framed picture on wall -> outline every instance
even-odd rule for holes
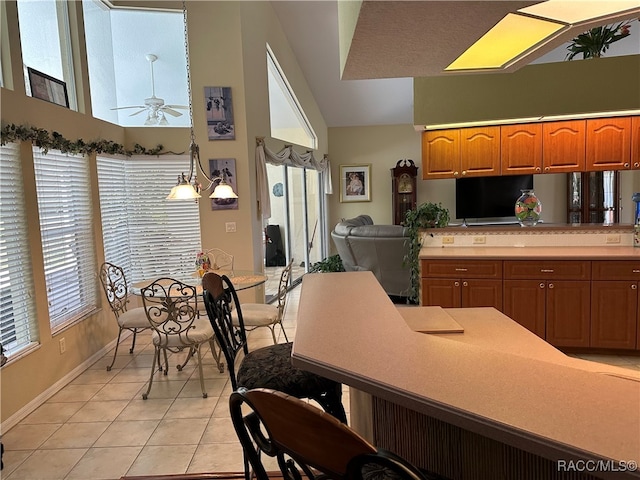
[[[234,192],[237,192],[236,162],[234,158],[225,158],[221,159],[209,159],[210,173],[210,177],[212,178],[221,177],[224,173],[225,180],[232,188]],[[238,209],[238,199],[236,198],[221,199],[211,198],[211,206],[212,210],[223,210]],[[213,182],[211,189],[212,192],[220,182],[220,178],[219,178]]]
[[[66,83],[48,75],[28,67],[27,68],[32,97],[37,98],[69,108],[69,103]]]
[[[231,87],[204,87],[204,91],[208,136],[208,140],[235,140],[235,130],[233,109],[232,102]]]
[[[371,201],[371,164],[361,164],[359,165],[340,165],[340,202],[364,202]]]

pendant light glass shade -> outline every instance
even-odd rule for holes
[[[209,198],[223,199],[238,198],[237,194],[233,190],[231,186],[222,180],[215,188],[213,192]]]

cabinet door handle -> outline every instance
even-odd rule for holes
[[[546,166],[544,170],[548,172],[550,169],[551,168],[547,166],[547,168]]]
[[[633,268],[632,273],[640,273],[640,269],[634,269]]]
[[[463,272],[467,272],[469,270],[466,268],[455,268],[455,271]]]
[[[636,284],[632,284],[631,287],[632,290],[636,290],[637,289],[637,285]]]
[[[539,286],[542,290],[543,289],[545,288],[545,283],[540,283]]]
[[[541,171],[541,167],[536,167],[535,171],[540,172]]]
[[[640,163],[638,162],[634,162],[634,168],[636,168],[640,167]]]
[[[624,168],[629,168],[630,164],[628,163],[624,163]]]
[[[459,174],[459,172],[458,171],[454,171],[454,176],[458,176]]]
[[[467,287],[468,286],[468,282],[464,281],[463,284],[464,287]]]
[[[455,281],[454,284],[455,287],[459,287],[460,285],[461,284],[457,281]]]
[[[554,287],[553,283],[550,283],[549,285],[549,289],[553,289]]]
[[[541,273],[554,273],[554,269],[541,269]]]
[[[467,173],[467,171],[462,171],[462,175],[465,176]]]

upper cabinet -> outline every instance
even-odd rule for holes
[[[631,169],[631,144],[632,122],[631,117],[615,117],[613,118],[592,119],[586,120],[586,168],[590,171]]]
[[[542,124],[538,123],[507,125],[501,126],[501,173],[504,175],[517,174],[534,174],[542,172]]]
[[[423,164],[423,179],[450,178],[469,176],[488,176],[500,174],[500,127],[496,126],[431,131],[423,132],[422,142]]]
[[[632,117],[632,124],[631,147],[631,164],[633,169],[640,169],[640,117],[636,117]]]
[[[577,121],[543,122],[543,173],[559,173],[585,170],[585,120],[575,120]]]
[[[626,169],[640,169],[640,116],[545,122],[427,131],[422,135],[423,179],[456,178],[467,176],[481,176],[621,170]]]

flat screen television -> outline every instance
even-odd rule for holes
[[[533,175],[513,175],[509,176],[456,178],[456,219],[479,219],[509,217],[515,217],[514,209],[515,203],[520,194],[522,189],[533,189]]]

